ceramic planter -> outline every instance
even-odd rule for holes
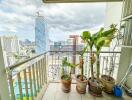
[[[82,75],[78,75],[77,78],[77,83],[76,88],[77,92],[81,94],[85,94],[86,92],[87,82],[87,78],[83,76],[84,78],[83,82],[82,80],[81,82],[80,77]]]
[[[61,78],[62,88],[63,92],[67,93],[71,91],[71,82],[72,80],[71,79],[67,80],[63,79],[63,75]]]
[[[101,77],[101,81],[103,85],[104,86],[103,91],[107,93],[113,93],[113,88],[115,84],[115,82],[114,78],[111,77],[107,75],[102,75]]]
[[[92,78],[89,78],[88,83],[89,86],[88,89],[91,95],[92,94],[94,96],[102,96],[102,87],[101,82],[100,82],[95,79],[94,80],[93,82],[91,79]]]

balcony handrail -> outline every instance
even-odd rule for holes
[[[48,53],[49,52],[75,52],[73,51],[63,51],[59,50],[61,51],[50,50],[50,51],[45,52],[35,56],[27,59],[15,64],[11,65],[7,67],[8,70],[12,70],[17,67],[22,65],[23,64],[28,62],[36,58]],[[122,53],[119,51],[102,51],[99,53]],[[90,53],[90,51],[85,52],[88,53]],[[96,51],[93,51],[93,53],[96,53]],[[82,52],[80,51],[75,51],[78,52]]]
[[[121,51],[102,51],[99,53],[121,53]],[[51,50],[47,52],[75,52],[73,50],[71,51],[67,51],[61,50],[63,51],[59,50],[60,51],[56,50],[58,51],[54,50]],[[85,52],[88,53],[90,53],[90,51]],[[93,51],[93,53],[96,53],[96,51]],[[80,51],[75,51],[78,52],[82,52]]]
[[[23,64],[28,62],[36,58],[48,53],[48,52],[48,51],[35,56],[22,61],[14,64],[7,67],[6,68],[6,69],[11,70],[12,70],[17,67],[22,65]]]

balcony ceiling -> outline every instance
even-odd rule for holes
[[[124,1],[122,0],[41,0],[45,3],[68,3],[81,2],[113,2]]]

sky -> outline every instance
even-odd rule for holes
[[[50,4],[45,4],[40,0],[0,0],[0,36],[5,35],[17,35],[20,40],[28,39],[34,41],[35,39],[35,19],[37,16],[37,12],[39,11],[41,16],[45,16],[44,17],[46,21],[46,29],[47,33],[45,34],[49,34],[49,39],[55,41],[67,39],[70,34],[78,34],[80,35],[82,31],[87,30],[89,30],[93,32],[97,31],[98,29],[104,25],[105,17],[105,12],[106,4],[104,3],[72,3]]]

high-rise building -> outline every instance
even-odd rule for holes
[[[4,57],[5,65],[8,66],[13,64],[17,62],[15,61],[17,60],[15,56],[13,55],[19,54],[19,42],[17,36],[1,36],[0,39],[1,37],[1,41],[3,53]]]
[[[46,22],[43,16],[40,16],[38,15],[35,21],[35,41],[36,49],[36,53],[39,54],[46,52],[48,48],[48,35],[46,31]]]

